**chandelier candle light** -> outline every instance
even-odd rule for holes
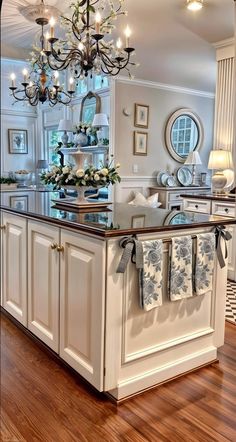
[[[70,6],[74,10],[71,18],[67,17],[61,17],[66,31],[66,40],[60,40],[55,37],[55,21],[52,17],[50,21],[50,37],[48,40],[50,47],[45,49],[44,52],[47,57],[47,62],[51,69],[60,71],[69,68],[76,79],[82,79],[90,74],[91,78],[95,74],[118,75],[122,69],[126,69],[131,77],[130,66],[138,66],[129,59],[134,50],[130,45],[131,29],[127,26],[125,30],[125,48],[119,37],[115,45],[113,41],[106,38],[111,33],[114,28],[113,21],[122,15],[128,15],[122,8],[123,0],[116,0],[116,8],[113,1],[107,2],[106,7],[104,1],[100,0],[80,0]]]
[[[49,42],[53,35],[52,29],[55,29],[51,25],[51,33],[44,34],[44,26],[48,24],[48,19],[45,17],[40,17],[35,20],[37,24],[41,26],[40,48],[38,48],[39,54],[37,57],[32,59],[32,69],[30,74],[27,69],[22,70],[23,80],[19,89],[16,85],[16,76],[13,72],[10,77],[11,82],[9,88],[13,97],[17,101],[27,102],[32,106],[36,106],[39,102],[43,103],[48,101],[50,106],[54,106],[58,103],[66,105],[70,104],[71,101],[75,92],[75,85],[73,77],[69,79],[68,89],[66,92],[60,84],[58,71],[51,75],[50,73],[50,69],[47,63],[45,54],[50,48]]]

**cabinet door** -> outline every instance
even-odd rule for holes
[[[228,278],[234,281],[236,281],[236,227],[234,226],[230,226],[226,228],[231,234],[232,235],[232,239],[229,243],[228,250]]]
[[[105,242],[76,233],[71,233],[65,230],[61,230],[61,243],[64,247],[64,252],[61,253],[60,292],[60,356],[71,366],[101,392],[103,389],[104,329],[105,275]]]
[[[60,255],[56,247],[52,249],[51,245],[59,245],[59,228],[42,223],[31,221],[28,224],[28,328],[33,333],[57,353],[59,350],[59,263]]]
[[[2,218],[2,229],[3,263],[2,270],[3,270],[2,287],[3,297],[2,304],[5,310],[6,310],[23,325],[27,326],[27,264],[27,236],[26,231],[27,225],[27,221],[19,216],[3,213]]]

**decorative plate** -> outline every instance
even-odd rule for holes
[[[169,187],[176,187],[177,185],[176,178],[173,176],[169,176],[166,182],[166,185]]]
[[[165,173],[163,173],[160,178],[160,181],[162,186],[166,186],[168,178],[170,177],[169,174]]]
[[[162,186],[161,181],[161,177],[163,174],[163,172],[159,172],[157,175],[157,179],[156,177],[158,186]]]
[[[190,186],[192,183],[193,178],[192,173],[187,167],[183,166],[178,169],[176,175],[179,182],[182,186]]]

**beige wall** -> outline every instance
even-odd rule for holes
[[[155,176],[158,171],[166,171],[173,172],[182,164],[175,161],[169,154],[165,146],[164,133],[166,123],[170,115],[176,110],[180,108],[191,108],[201,119],[204,129],[204,139],[203,144],[199,152],[203,163],[202,170],[206,171],[209,153],[213,146],[214,99],[209,97],[201,96],[193,94],[161,89],[153,87],[123,82],[118,80],[115,85],[115,154],[116,160],[120,162],[122,167],[121,172],[121,176]],[[133,130],[140,130],[134,127],[134,103],[146,104],[150,106],[150,114],[148,134],[148,156],[133,156]],[[123,114],[124,107],[131,111],[131,116],[128,117]],[[138,172],[133,174],[133,164],[138,165]]]

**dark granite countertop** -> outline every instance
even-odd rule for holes
[[[196,193],[181,193],[180,197],[181,196],[183,198],[202,199],[209,200],[213,200],[231,203],[236,203],[236,195],[234,194],[226,194],[228,195],[222,194],[218,194],[202,193],[204,194]]]
[[[58,192],[28,192],[26,191],[19,192],[1,192],[1,206],[3,210],[28,217],[52,223],[59,226],[72,228],[77,230],[86,232],[103,238],[110,237],[114,237],[129,234],[138,234],[160,232],[171,230],[201,227],[208,227],[216,225],[221,225],[236,224],[236,219],[232,218],[195,213],[175,211],[171,211],[163,209],[155,209],[144,207],[136,207],[123,203],[114,203],[106,210],[99,212],[81,212],[55,207],[53,200],[59,197]]]

